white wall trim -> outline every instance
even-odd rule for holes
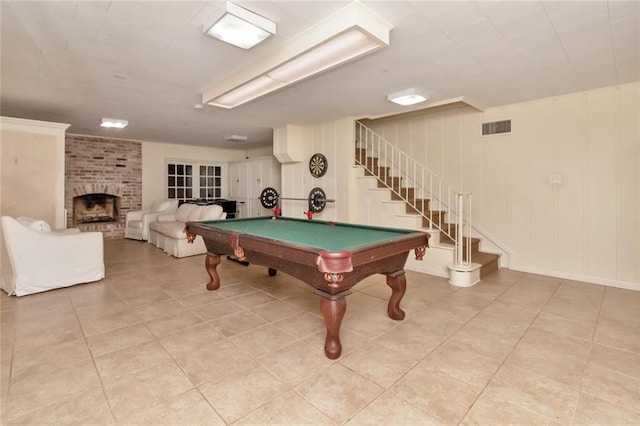
[[[576,281],[612,287],[637,291],[640,291],[640,283],[615,280],[578,274],[569,273],[558,271],[548,270],[535,268],[524,266],[512,265],[510,270],[542,275]]]
[[[0,116],[0,130],[35,134],[51,136],[55,137],[56,151],[56,155],[55,162],[56,166],[55,189],[55,222],[54,226],[57,230],[66,226],[65,193],[65,132],[71,124],[50,122],[10,117]]]
[[[220,198],[227,198],[229,185],[228,166],[228,162],[222,161],[209,161],[205,159],[196,160],[175,158],[169,158],[165,157],[164,170],[164,198],[168,198],[168,186],[167,182],[168,168],[168,164],[180,164],[191,165],[194,169],[192,176],[192,199],[200,199],[199,193],[200,189],[200,175],[199,166],[212,166],[221,168],[221,175],[222,181]]]
[[[12,117],[0,116],[0,126],[2,130],[13,131],[19,131],[50,135],[59,136],[60,132],[64,132],[71,124],[50,122],[26,119],[16,118]]]

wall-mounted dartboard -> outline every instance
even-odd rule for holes
[[[309,168],[310,172],[313,176],[317,178],[322,177],[326,173],[328,165],[326,157],[320,153],[315,153],[311,158],[309,164]]]

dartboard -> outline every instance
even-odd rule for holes
[[[309,205],[309,209],[316,213],[323,211],[326,205],[327,201],[326,194],[322,188],[316,187],[311,190],[308,197]]]
[[[309,164],[309,168],[310,172],[313,176],[317,178],[322,177],[326,173],[328,165],[326,157],[320,153],[315,153],[311,158]]]
[[[260,199],[261,205],[265,208],[269,209],[275,207],[278,202],[278,194],[277,190],[271,187],[267,187],[261,192]]]

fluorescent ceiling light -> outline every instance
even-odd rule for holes
[[[268,72],[266,76],[274,80],[288,83],[294,81],[302,79],[321,71],[334,67],[344,62],[361,55],[378,46],[378,44],[369,39],[364,33],[354,28],[343,33],[335,38],[292,60]]]
[[[405,106],[416,104],[428,100],[429,98],[428,96],[418,89],[412,88],[388,95],[387,98],[390,101],[400,105]]]
[[[245,141],[248,139],[247,136],[241,135],[232,134],[225,137],[225,141]]]
[[[102,118],[101,127],[110,128],[124,128],[128,125],[128,121],[126,120],[116,119],[106,118]]]
[[[215,38],[244,49],[249,49],[261,42],[276,32],[276,24],[272,21],[234,4],[230,2],[226,2],[218,11],[211,25],[205,27],[205,33]]]
[[[233,108],[274,91],[341,65],[389,45],[389,33],[392,27],[360,3],[355,2],[290,41],[280,49],[266,56],[246,69],[235,73],[225,81],[217,82],[207,86],[203,92],[203,103],[224,108]]]
[[[209,105],[232,108],[278,89],[339,65],[365,53],[377,47],[368,37],[354,28],[346,32],[313,50],[290,61],[210,101]]]

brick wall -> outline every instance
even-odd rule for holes
[[[140,210],[142,206],[142,150],[140,142],[125,140],[67,134],[65,148],[65,207],[67,211],[67,227],[76,227],[84,231],[102,231],[106,238],[123,238],[126,213],[131,210]],[[102,188],[112,188],[115,195],[120,195],[120,217],[117,223],[72,224],[72,200],[74,196],[86,193],[95,187]]]

